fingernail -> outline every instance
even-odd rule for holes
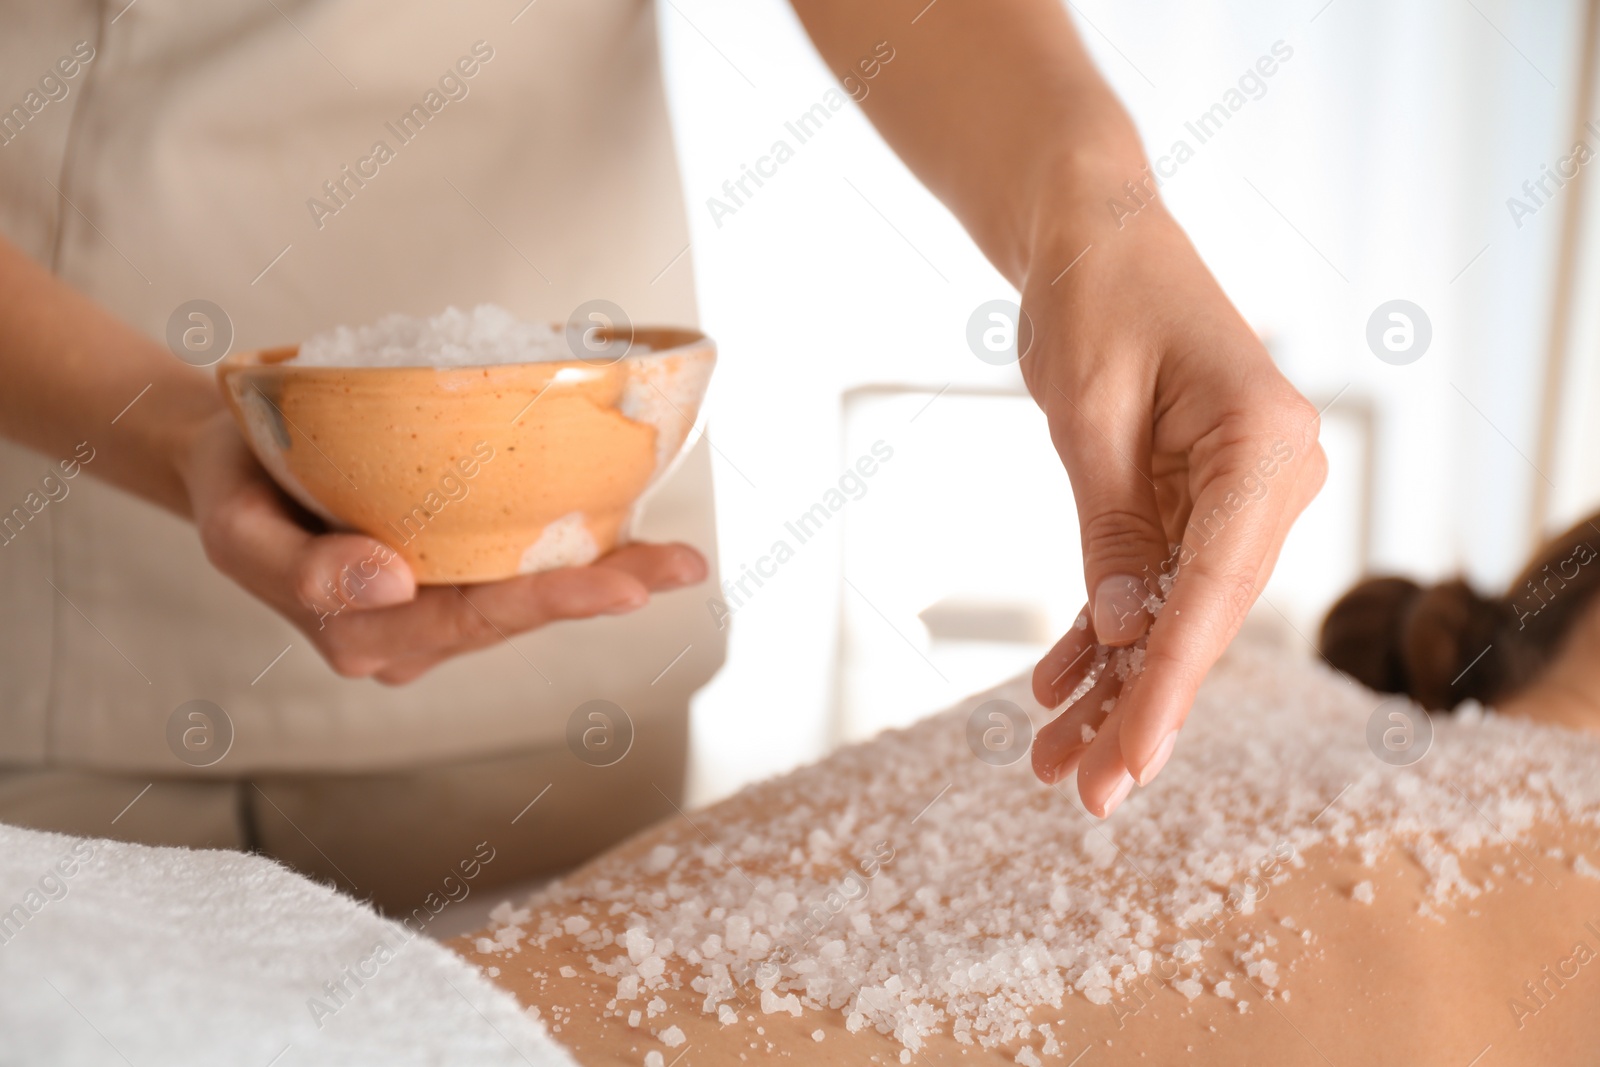
[[[1096,638],[1101,644],[1124,644],[1134,640],[1143,633],[1149,617],[1144,609],[1144,590],[1136,578],[1126,575],[1114,575],[1103,579],[1097,586],[1094,599],[1094,622]]]
[[[387,565],[377,567],[375,575],[371,578],[361,577],[358,583],[354,581],[346,583],[350,604],[361,609],[375,609],[397,605],[412,600],[415,594],[415,585],[409,573],[400,562],[396,560]]]
[[[1141,787],[1149,784],[1163,769],[1171,755],[1174,748],[1177,730],[1173,730],[1165,736],[1145,765],[1143,771],[1138,777],[1138,783]]]
[[[677,569],[677,578],[681,585],[696,584],[704,580],[708,574],[708,566],[704,559],[696,554],[686,554],[686,558],[680,564]]]
[[[1101,818],[1108,818],[1128,795],[1134,784],[1134,780],[1131,775],[1124,771],[1116,787],[1104,803]]]
[[[1049,771],[1048,784],[1054,785],[1074,772],[1080,763],[1087,748],[1078,748],[1071,752],[1053,767]]]

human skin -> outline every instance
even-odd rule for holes
[[[1033,1023],[1050,1023],[1062,1052],[1043,1062],[1088,1064],[1401,1065],[1408,1067],[1488,1067],[1494,1063],[1568,1067],[1592,1064],[1600,1033],[1600,880],[1575,872],[1572,857],[1600,855],[1600,827],[1541,821],[1516,844],[1496,844],[1461,857],[1461,876],[1486,890],[1442,904],[1430,898],[1429,875],[1408,851],[1394,847],[1368,866],[1356,847],[1317,846],[1265,877],[1254,912],[1230,911],[1206,927],[1202,969],[1229,977],[1235,996],[1225,999],[1208,990],[1191,1002],[1154,970],[1102,1006],[1075,995],[1029,1013]],[[497,968],[490,978],[561,1027],[555,1035],[585,1067],[639,1063],[646,1049],[662,1049],[667,1063],[677,1051],[663,1048],[652,1032],[679,1025],[696,1064],[711,1067],[769,1061],[862,1066],[899,1063],[899,1043],[869,1028],[852,1035],[838,1010],[764,1014],[754,1000],[737,1002],[738,1020],[725,1026],[703,1010],[703,995],[689,988],[661,988],[607,1013],[618,982],[594,973],[593,950],[561,936],[542,949],[529,940],[513,955],[477,952],[475,937],[463,937],[451,946],[479,966]],[[1554,659],[1529,687],[1496,709],[1501,716],[1600,735],[1600,607],[1591,604]],[[569,889],[617,875],[614,860],[633,870],[664,840],[716,839],[725,825],[749,834],[764,816],[759,793],[742,793],[709,809],[668,821],[564,878]],[[979,1067],[1014,1064],[1015,1045],[981,1050],[940,1033],[911,1062]],[[1232,951],[1271,936],[1280,990],[1269,1002],[1263,982],[1242,973]],[[807,795],[831,795],[837,785],[825,763],[797,772]],[[639,1029],[627,1025],[626,1013],[658,995],[667,1009]],[[538,919],[578,914],[581,895],[574,903],[539,907]],[[1363,881],[1374,886],[1370,904],[1353,899],[1352,888]],[[1199,934],[1166,928],[1155,939],[1160,944]],[[750,866],[747,876],[783,878],[786,872]],[[1081,825],[1065,820],[1061,853]],[[1029,848],[1049,850],[1051,841],[1030,841]]]
[[[1321,848],[1304,853],[1305,866],[1272,885],[1253,915],[1236,915],[1201,955],[1211,974],[1233,973],[1231,1000],[1207,991],[1191,1002],[1154,971],[1103,1006],[1069,994],[1059,1008],[1043,1007],[1029,1013],[1034,1023],[1050,1023],[1063,1051],[1043,1062],[1064,1065],[1089,1047],[1081,1064],[1227,1064],[1308,1067],[1351,1064],[1456,1067],[1538,1063],[1542,1067],[1588,1067],[1600,1038],[1600,961],[1586,963],[1535,1012],[1518,1016],[1507,1007],[1511,997],[1533,1007],[1524,985],[1571,956],[1576,940],[1600,946],[1600,896],[1600,883],[1545,855],[1551,848],[1595,856],[1600,840],[1596,830],[1543,826],[1519,849],[1493,847],[1462,862],[1464,877],[1496,886],[1475,900],[1444,906],[1441,921],[1418,914],[1428,876],[1410,857],[1393,853],[1371,868],[1354,855]],[[450,945],[477,966],[497,968],[490,979],[561,1026],[555,1035],[585,1067],[633,1067],[654,1047],[671,1063],[674,1055],[649,1033],[676,1024],[686,1034],[693,1064],[806,1063],[867,1066],[899,1063],[900,1043],[870,1028],[851,1034],[839,1011],[764,1014],[754,1001],[735,1002],[739,1020],[726,1026],[702,1008],[703,995],[687,987],[654,990],[609,1015],[604,1008],[616,995],[616,980],[595,974],[588,949],[562,937],[542,951],[530,943],[511,956],[477,952],[471,936]],[[1012,1067],[1017,1046],[962,1046],[945,1032],[931,1037],[912,1063]],[[1266,936],[1276,937],[1280,993],[1267,1002],[1265,986],[1230,960],[1235,947]],[[668,1009],[638,1029],[627,1026],[626,1014],[659,995]],[[623,846],[629,855],[645,855],[678,819]],[[1365,880],[1375,887],[1371,905],[1352,900],[1350,888]],[[720,819],[715,809],[693,815],[696,825],[713,834]],[[1280,924],[1285,916],[1314,937],[1306,944]]]
[[[1136,782],[1148,785],[1166,761],[1200,684],[1230,642],[1269,576],[1291,525],[1323,484],[1327,463],[1317,442],[1318,414],[1281,374],[1159,201],[1118,226],[1105,204],[1143,174],[1145,159],[1131,121],[1090,62],[1059,0],[792,0],[795,10],[835,73],[860,77],[859,63],[885,41],[895,54],[871,81],[861,106],[898,154],[953,211],[997,269],[1020,290],[1033,340],[1020,365],[1029,390],[1047,416],[1054,445],[1071,479],[1079,517],[1090,626],[1068,632],[1037,667],[1034,694],[1047,709],[1059,705],[1088,670],[1092,644],[1128,645],[1150,630],[1144,672],[1123,691],[1108,718],[1097,710],[1119,687],[1109,684],[1093,695],[1093,706],[1042,728],[1035,750],[1035,773],[1052,784],[1074,772],[1087,809],[1109,815]],[[1232,516],[1214,538],[1196,525],[1224,504],[1269,457],[1273,461],[1266,494]],[[1170,546],[1182,542],[1181,574],[1154,626],[1139,602],[1175,558]],[[1099,728],[1091,743],[1080,742],[1085,720]]]
[[[958,217],[990,260],[1021,291],[1034,338],[1021,367],[1074,486],[1093,628],[1069,632],[1040,666],[1035,692],[1053,707],[1083,673],[1087,640],[1127,645],[1151,624],[1133,594],[1167,565],[1170,543],[1196,543],[1189,517],[1210,514],[1280,440],[1290,449],[1265,498],[1240,513],[1185,566],[1168,607],[1150,633],[1146,673],[1128,689],[1085,752],[1066,744],[1078,731],[1058,722],[1040,731],[1041,749],[1060,757],[1037,771],[1052,782],[1078,769],[1078,787],[1089,810],[1108,815],[1137,779],[1147,784],[1160,769],[1205,674],[1222,653],[1270,572],[1290,525],[1321,484],[1325,472],[1313,408],[1285,381],[1162,205],[1153,202],[1118,231],[1105,212],[1106,197],[1140,174],[1144,157],[1131,122],[1090,62],[1058,0],[883,0],[795,0],[795,10],[832,68],[849,73],[884,40],[897,50],[861,104],[892,146]],[[346,568],[359,567],[382,547],[366,536],[319,533],[293,508],[250,456],[209,382],[5,245],[0,252],[0,365],[14,385],[0,402],[0,433],[50,454],[68,452],[89,425],[102,426],[149,382],[151,391],[117,423],[122,437],[93,472],[195,521],[208,556],[219,569],[295,623],[339,674],[401,684],[452,656],[555,620],[635,610],[652,592],[703,580],[705,561],[688,545],[632,545],[592,565],[454,591],[418,587],[404,565],[386,567],[356,594],[330,605],[326,591]]]
[[[635,543],[588,565],[458,588],[446,586],[418,588],[405,562],[375,539],[355,533],[329,533],[285,496],[249,452],[211,374],[186,364],[55,277],[0,238],[0,371],[8,384],[0,393],[0,434],[48,455],[71,455],[76,443],[90,437],[107,445],[98,449],[92,473],[194,522],[211,564],[293,623],[339,675],[397,684],[410,681],[445,659],[563,619],[627,613],[645,605],[651,593],[700,582],[708,572],[703,558],[689,545]],[[358,588],[346,576],[368,574],[372,560],[389,560]]]

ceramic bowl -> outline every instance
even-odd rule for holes
[[[296,365],[297,345],[231,355],[217,367],[220,385],[246,439],[263,466],[289,495],[334,528],[362,531],[392,547],[409,564],[419,584],[480,582],[589,562],[627,540],[640,498],[672,467],[693,431],[715,360],[715,345],[701,333],[683,329],[635,327],[629,353],[611,362],[576,360],[443,368],[380,366],[334,367]]]

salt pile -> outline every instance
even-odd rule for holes
[[[451,307],[428,319],[400,314],[387,315],[373,324],[359,327],[340,326],[307,339],[301,346],[294,362],[298,365],[332,367],[363,366],[409,367],[414,366],[451,367],[570,360],[575,359],[564,332],[543,323],[524,322],[501,306],[482,304],[467,312]]]
[[[968,713],[996,695],[1031,708],[1023,680],[769,782],[618,851],[514,910],[504,906],[478,950],[511,958],[527,943],[577,945],[614,994],[607,1013],[631,1018],[643,1007],[653,1032],[669,1024],[660,991],[691,988],[704,1012],[727,1022],[743,1006],[769,1014],[832,1014],[853,1033],[869,1027],[900,1040],[905,1063],[934,1032],[988,1048],[1020,1042],[1053,1056],[1058,1038],[1029,1014],[1073,996],[1107,1005],[1154,970],[1187,998],[1216,995],[1245,1010],[1243,980],[1287,1000],[1292,972],[1272,957],[1281,939],[1309,943],[1316,933],[1284,915],[1280,934],[1258,934],[1232,951],[1232,973],[1208,963],[1204,948],[1228,913],[1255,910],[1259,873],[1268,865],[1282,878],[1317,847],[1348,850],[1370,868],[1396,852],[1414,857],[1431,878],[1420,910],[1445,922],[1442,907],[1487,889],[1465,877],[1461,860],[1477,849],[1525,840],[1537,824],[1565,820],[1600,826],[1600,740],[1487,715],[1438,722],[1426,759],[1401,769],[1375,759],[1364,737],[1377,698],[1317,664],[1278,648],[1239,642],[1205,683],[1178,749],[1155,787],[1136,792],[1103,824],[1088,818],[1069,789],[1040,785],[1024,760],[1003,768],[974,760],[964,737]]]

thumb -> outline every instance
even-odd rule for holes
[[[1143,635],[1151,622],[1146,603],[1161,591],[1158,582],[1170,550],[1149,469],[1148,412],[1135,413],[1124,419],[1091,421],[1074,407],[1057,434],[1057,447],[1069,475],[1076,500],[1091,619],[1098,642],[1109,645],[1129,645]]]
[[[299,600],[308,608],[321,614],[336,613],[346,609],[365,610],[394,606],[415,599],[417,586],[409,566],[392,548],[368,536],[352,533],[335,533],[308,538],[301,544],[292,561],[293,587]]]

